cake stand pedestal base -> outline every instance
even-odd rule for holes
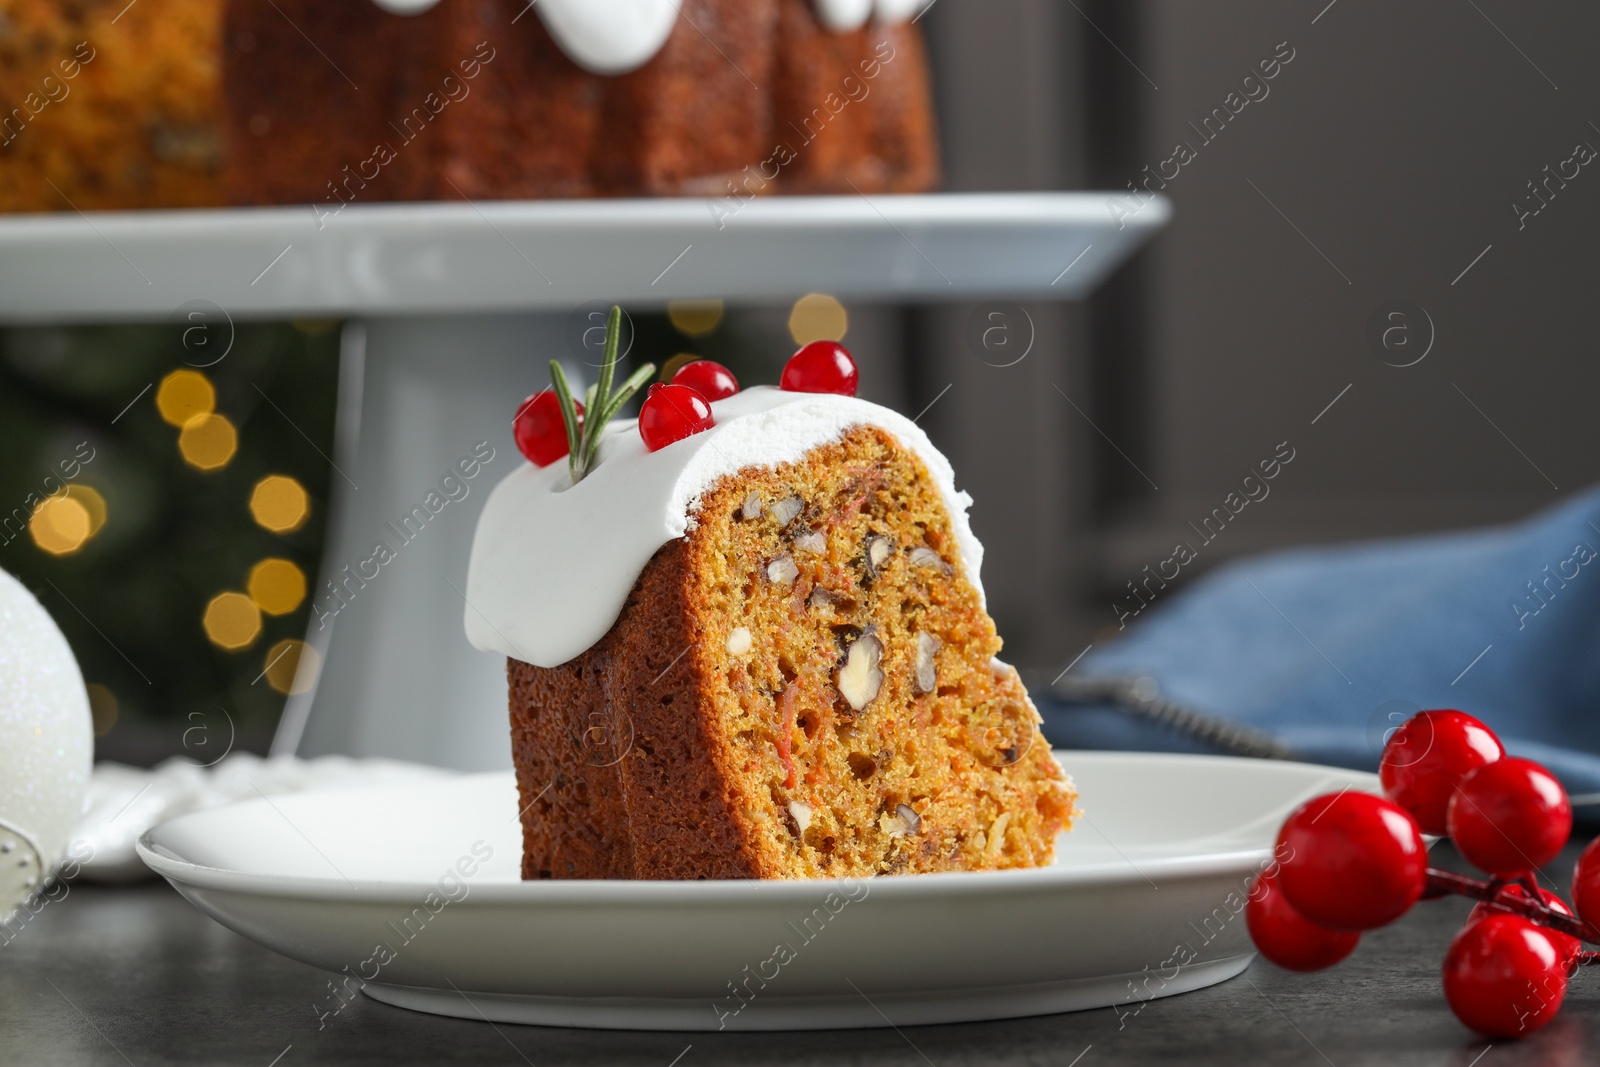
[[[570,316],[552,313],[371,319],[345,326],[333,479],[334,503],[306,641],[321,654],[320,675],[312,692],[290,698],[273,750],[311,756],[334,753],[410,760],[472,771],[510,767],[504,658],[471,648],[463,631],[467,564],[479,514],[491,488],[524,461],[513,442],[510,416],[517,400],[543,385],[547,359],[564,355]],[[585,368],[575,364],[569,371],[583,381]]]

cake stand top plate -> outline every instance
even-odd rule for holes
[[[371,316],[563,310],[598,301],[651,305],[688,298],[785,301],[812,289],[865,300],[924,302],[993,296],[1071,299],[1083,296],[1169,219],[1171,205],[1158,197],[1133,214],[1119,193],[1086,192],[762,198],[748,201],[685,199],[467,202],[349,205],[336,212],[311,206],[16,216],[0,219],[0,323],[162,319],[197,301],[215,305],[232,317]]]

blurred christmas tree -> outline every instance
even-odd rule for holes
[[[338,323],[234,324],[204,311],[167,325],[8,329],[0,332],[0,565],[25,583],[57,620],[78,657],[94,708],[100,757],[147,763],[178,752],[208,763],[228,747],[263,751],[288,693],[312,682],[316,664],[300,647],[325,528],[337,382]]]

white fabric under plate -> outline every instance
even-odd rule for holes
[[[178,757],[149,770],[108,762],[98,763],[93,769],[84,813],[72,835],[68,855],[79,861],[83,877],[91,881],[124,882],[152,876],[135,852],[135,843],[147,831],[172,817],[246,799],[345,787],[400,785],[435,781],[452,773],[437,768],[382,759],[353,759],[337,756],[304,759],[283,756],[266,759],[247,753],[233,753],[209,768]]]

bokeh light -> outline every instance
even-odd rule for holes
[[[230,729],[220,708],[235,720],[241,746],[260,747],[288,699],[261,676],[265,651],[284,637],[321,643],[305,631],[328,549],[324,508],[338,474],[322,457],[336,454],[334,428],[340,322],[237,322],[212,302],[174,297],[159,322],[45,324],[0,330],[0,516],[13,518],[0,544],[0,567],[44,599],[71,640],[81,671],[78,693],[100,759],[148,767],[173,754],[209,763],[227,743]],[[236,445],[224,467],[207,471],[191,466],[179,444],[185,422],[224,415],[234,430]],[[275,533],[259,525],[249,506],[258,481],[281,474],[288,506],[263,512],[293,532]],[[653,324],[657,358],[696,345],[666,322],[665,297]],[[211,599],[226,591],[253,602],[255,611],[229,597],[206,617]],[[251,588],[253,566],[270,558],[286,560],[285,569],[265,568]],[[204,710],[209,743],[197,740],[195,711]],[[305,591],[285,614],[297,597],[288,562],[299,568]],[[117,33],[144,8],[140,4],[111,29]],[[191,430],[183,448],[207,444]],[[239,283],[245,286],[266,263],[264,258]],[[286,267],[280,262],[257,289]]]
[[[93,537],[104,525],[108,516],[108,506],[103,496],[91,486],[74,483],[65,489],[65,495],[81,504],[88,512],[90,519],[89,537]]]
[[[310,513],[309,495],[299,481],[290,476],[274,474],[262,478],[253,488],[249,506],[255,521],[266,530],[281,534],[293,532],[304,524]]]
[[[725,313],[724,303],[720,299],[699,301],[680,301],[668,302],[668,316],[673,326],[681,332],[692,337],[702,336],[712,332],[722,323]]]
[[[218,594],[208,603],[203,619],[204,628],[209,639],[217,646],[232,651],[248,648],[261,633],[262,625],[261,612],[255,601],[245,594],[231,591]]]
[[[78,551],[90,537],[95,527],[90,510],[83,501],[63,493],[45,499],[35,510],[29,522],[30,536],[38,548],[51,555],[64,556]]]
[[[703,358],[693,353],[678,353],[664,363],[658,377],[662,382],[669,382],[677,371],[688,362]]]
[[[286,639],[276,643],[269,649],[265,659],[265,675],[273,690],[288,695],[297,695],[309,691],[315,684],[320,668],[321,659],[316,650],[304,642],[296,639]]]
[[[86,686],[92,718],[94,735],[98,737],[106,734],[113,728],[120,714],[120,704],[114,692],[107,686],[97,683],[91,683]]]
[[[213,471],[225,467],[237,451],[238,441],[237,432],[232,423],[223,415],[214,413],[195,416],[185,423],[179,436],[178,447],[185,461],[191,466],[203,471]]]
[[[818,340],[841,341],[848,330],[848,313],[840,302],[830,294],[810,293],[797,300],[791,310],[788,322],[790,334],[797,345],[802,345]]]
[[[171,372],[163,379],[156,393],[156,404],[163,420],[176,427],[185,427],[191,419],[213,413],[215,405],[215,390],[208,378],[199,372],[188,369],[179,369]]]
[[[275,616],[286,614],[296,609],[305,598],[307,587],[305,575],[295,563],[282,558],[268,558],[257,563],[251,570],[247,583],[247,592],[264,613]]]

